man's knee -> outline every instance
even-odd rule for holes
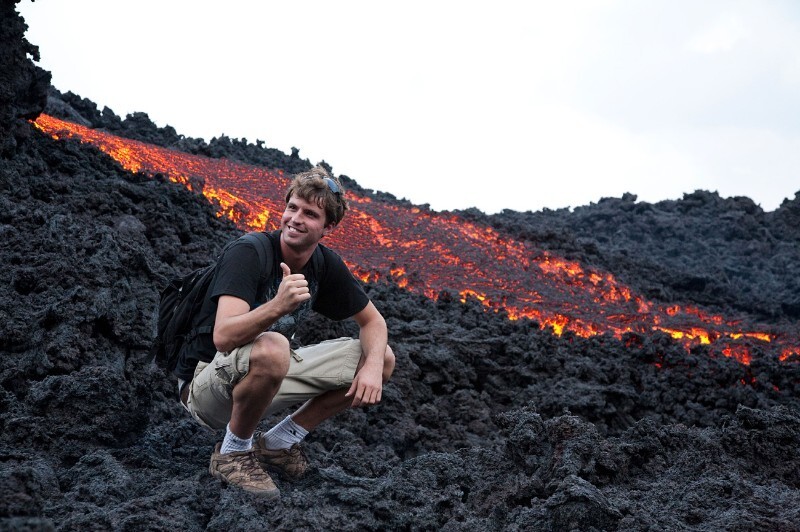
[[[267,377],[283,379],[289,370],[290,346],[288,341],[283,335],[273,332],[266,332],[257,337],[254,343],[250,354],[249,373]]]
[[[383,382],[387,383],[394,370],[395,366],[395,356],[390,346],[388,344],[384,355],[383,374]]]

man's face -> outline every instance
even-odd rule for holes
[[[293,194],[287,203],[281,219],[282,240],[287,246],[300,251],[316,245],[321,239],[333,230],[334,224],[326,224],[325,217],[325,211],[314,202],[309,202]]]

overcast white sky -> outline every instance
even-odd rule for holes
[[[41,66],[52,73],[55,88],[76,93],[118,113],[146,112],[157,125],[172,125],[179,133],[208,140],[219,135],[263,141],[288,153],[293,145],[313,163],[323,160],[364,186],[440,210],[476,207],[490,214],[506,208],[523,211],[578,206],[630,192],[649,202],[676,198],[700,188],[726,196],[746,195],[768,211],[800,190],[800,5],[794,0],[473,1],[199,1],[23,0],[17,7],[28,24],[27,38],[41,49]]]

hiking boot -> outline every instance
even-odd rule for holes
[[[256,495],[272,498],[280,496],[279,490],[271,478],[263,469],[255,458],[253,450],[223,454],[219,452],[222,444],[218,443],[211,457],[209,468],[209,473],[216,478]]]
[[[304,476],[309,466],[308,461],[299,443],[295,444],[288,449],[270,450],[265,448],[263,438],[263,433],[255,432],[253,439],[253,447],[252,452],[255,457],[262,465],[266,469],[277,472],[283,477],[290,480],[298,480]]]

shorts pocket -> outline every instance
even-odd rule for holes
[[[207,364],[209,363],[200,361],[198,363],[194,372],[194,378],[198,378],[196,377],[201,373],[203,369],[209,365]]]
[[[206,422],[200,415],[198,411],[192,408],[189,411],[193,418],[203,427],[210,430],[214,431],[215,429],[207,423]]]

